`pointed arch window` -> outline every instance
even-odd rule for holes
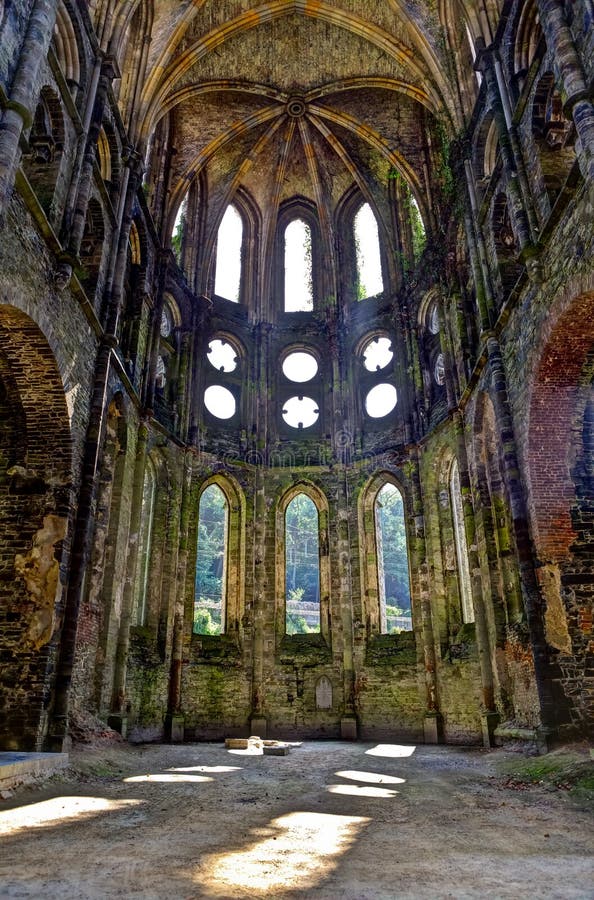
[[[230,204],[227,208],[219,226],[217,240],[216,268],[215,281],[215,294],[233,302],[239,302],[241,285],[242,265],[243,221],[235,205]]]
[[[459,588],[463,622],[468,623],[474,622],[474,611],[472,599],[471,581],[464,518],[460,478],[458,463],[455,459],[451,466],[450,479],[450,493],[457,564]]]
[[[218,635],[224,633],[226,625],[226,587],[229,505],[224,492],[217,484],[211,484],[202,492],[199,503],[197,549],[193,632],[197,634]]]
[[[151,459],[147,458],[144,477],[141,513],[141,519],[137,563],[137,573],[135,587],[134,607],[136,624],[141,627],[146,621],[148,603],[147,599],[151,552],[155,500],[156,488],[156,473],[154,465]]]
[[[313,310],[313,277],[312,254],[312,234],[310,226],[301,218],[295,218],[287,225],[284,234],[284,312],[307,312]]]
[[[354,218],[354,231],[357,277],[357,300],[375,296],[384,290],[382,274],[381,258],[378,227],[376,218],[369,204],[365,202],[359,209]]]
[[[390,482],[386,482],[378,492],[375,501],[375,522],[377,557],[380,628],[381,633],[398,633],[412,630],[411,598],[407,542],[403,498],[399,489]]]
[[[319,633],[321,629],[320,604],[320,558],[319,535],[319,514],[315,502],[305,493],[299,493],[289,503],[285,512],[285,593],[286,601],[285,628],[287,634]]]

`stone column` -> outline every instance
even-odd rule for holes
[[[51,721],[48,739],[48,750],[62,750],[68,733],[68,715],[69,693],[74,665],[79,608],[82,596],[85,574],[89,562],[94,530],[95,497],[99,470],[99,456],[103,443],[107,413],[107,391],[113,344],[108,338],[104,338],[100,345],[95,366],[95,376],[81,469],[81,482],[78,497],[77,511],[72,536],[69,573],[64,604],[64,614],[59,653],[56,669],[56,686],[54,707],[51,713]]]
[[[107,333],[118,339],[124,296],[124,281],[127,268],[129,236],[133,218],[133,210],[137,192],[140,185],[143,170],[141,157],[134,150],[130,150],[125,164],[116,218],[116,226],[113,232],[110,274],[104,297],[104,320]]]
[[[356,517],[356,510],[352,511],[348,479],[348,469],[344,466],[343,489],[338,498],[336,513],[337,520],[336,527],[336,554],[338,561],[339,583],[339,598],[343,642],[342,653],[343,685],[344,705],[340,726],[342,740],[357,740],[357,721],[355,713],[355,680],[353,602],[353,577],[351,561],[352,546],[350,525],[351,513]]]
[[[67,250],[72,257],[78,257],[86,223],[86,219],[94,176],[94,169],[97,145],[103,121],[103,116],[108,90],[117,73],[115,62],[111,57],[104,57],[93,109],[82,166],[76,201],[73,211],[70,232],[67,238]]]
[[[50,43],[56,18],[58,0],[36,0],[31,12],[24,41],[20,51],[18,66],[11,87],[10,94],[0,120],[0,222],[3,218],[14,186],[16,174],[20,159],[19,143],[23,130],[32,123],[34,112],[34,107],[37,97],[37,83],[41,64],[46,58]]]
[[[77,151],[67,196],[62,223],[61,234],[67,240],[71,229],[73,216],[80,180],[82,168],[84,163],[88,134],[91,124],[104,57],[101,51],[97,52],[86,100],[85,110],[82,125],[82,129],[77,142]]]
[[[589,88],[581,61],[574,43],[572,34],[567,21],[563,2],[559,0],[537,0],[540,19],[548,45],[554,55],[554,65],[561,79],[565,112],[571,114],[577,133],[576,151],[583,176],[587,180],[594,180],[594,109]]]
[[[423,672],[426,695],[426,710],[424,720],[424,738],[426,743],[440,743],[443,739],[443,724],[438,702],[435,643],[433,629],[424,517],[424,501],[422,493],[418,449],[414,449],[411,454],[410,462],[411,474],[410,478],[412,506],[411,514],[414,530],[414,537],[411,543],[411,561],[417,573],[417,614],[413,623],[416,632],[422,641],[422,658]]]
[[[193,627],[193,603],[190,621],[185,621],[186,595],[186,580],[189,556],[190,519],[192,507],[193,452],[187,450],[184,458],[182,492],[179,514],[178,541],[179,547],[175,586],[174,613],[170,675],[168,698],[168,709],[165,724],[165,735],[172,743],[183,741],[184,733],[184,718],[182,710],[182,682],[184,647],[184,637],[190,644]]]
[[[183,330],[179,336],[179,366],[177,400],[178,420],[179,424],[178,431],[181,440],[187,440],[188,436],[189,420],[189,387],[191,378],[192,362],[192,333],[188,330]]]
[[[141,422],[138,429],[131,508],[125,582],[122,597],[122,610],[120,619],[114,671],[111,713],[108,719],[108,724],[125,737],[127,733],[127,722],[125,696],[126,678],[130,633],[130,629],[135,611],[133,607],[137,572],[138,555],[142,522],[142,507],[144,487],[144,479],[147,455],[148,428],[146,422]]]
[[[532,235],[526,209],[526,203],[519,182],[517,161],[508,127],[511,126],[511,113],[506,93],[500,93],[500,85],[496,72],[497,65],[492,47],[481,51],[477,66],[482,73],[486,82],[489,101],[498,131],[504,170],[508,177],[507,184],[511,199],[511,210],[516,227],[515,231],[518,237],[520,251],[525,252],[532,244]]]
[[[465,532],[471,581],[472,598],[475,617],[475,630],[481,678],[483,707],[481,715],[483,742],[486,747],[492,746],[494,730],[499,723],[499,715],[495,708],[495,686],[488,627],[484,602],[481,567],[477,546],[474,506],[471,491],[467,452],[464,434],[464,423],[462,414],[458,410],[453,416],[457,445],[457,457],[459,469]]]
[[[266,545],[268,512],[266,503],[265,472],[261,465],[256,465],[254,472],[253,525],[253,544],[252,548],[254,565],[253,582],[253,642],[252,655],[253,659],[252,672],[250,729],[252,734],[256,734],[263,738],[267,736],[267,729],[265,687],[265,633],[268,627],[266,612]],[[271,598],[275,598],[273,585]]]
[[[157,289],[152,316],[150,350],[147,355],[147,372],[144,390],[144,405],[147,410],[153,411],[155,400],[155,384],[157,363],[159,352],[161,321],[164,302],[164,294],[168,268],[173,259],[172,251],[162,248],[159,255],[159,268],[157,282]]]
[[[483,236],[478,223],[479,217],[478,200],[470,158],[464,158],[463,165],[471,214],[465,217],[465,228],[468,240],[469,251],[474,272],[481,332],[487,331],[494,325],[496,316],[494,304],[494,294]]]
[[[493,390],[493,399],[502,451],[503,467],[510,499],[511,514],[518,559],[521,588],[534,659],[536,685],[539,696],[544,737],[555,730],[555,704],[548,672],[549,658],[543,619],[543,601],[536,576],[524,489],[520,474],[512,416],[508,398],[505,371],[499,343],[493,335],[487,341],[488,362]]]

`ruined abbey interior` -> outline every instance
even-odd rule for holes
[[[73,738],[110,728],[133,741],[196,741],[235,735],[376,739],[492,745],[510,735],[542,744],[591,732],[594,714],[594,355],[594,108],[594,4],[587,0],[4,0],[0,5],[0,749],[63,750]]]

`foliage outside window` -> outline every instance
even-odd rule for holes
[[[412,630],[411,600],[407,545],[403,498],[397,487],[388,482],[379,490],[375,503],[376,543],[377,548],[380,615],[380,629],[382,633],[398,633]]]
[[[179,265],[181,262],[181,253],[183,236],[186,222],[187,195],[181,203],[175,222],[171,239],[171,244],[174,255],[177,262]]]
[[[193,629],[194,634],[219,635],[225,631],[226,570],[228,518],[228,503],[224,493],[216,484],[207,487],[200,496],[199,511]]]
[[[320,633],[320,571],[319,548],[319,517],[316,505],[306,494],[300,493],[288,504],[285,515],[285,587],[286,609],[285,629],[287,634]]]

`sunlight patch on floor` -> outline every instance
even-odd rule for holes
[[[367,772],[348,770],[350,771],[341,771],[335,772],[335,776],[355,781],[372,784],[400,784],[405,783],[405,779],[398,777],[381,773]]]
[[[412,746],[389,744],[378,744],[377,746],[364,752],[368,755],[390,758],[398,758],[409,757],[413,755],[417,747]]]
[[[168,783],[212,782],[214,779],[208,776],[202,776],[189,774],[167,773],[156,773],[152,774],[133,776],[122,779],[126,783],[153,782],[164,783]]]
[[[206,766],[183,767],[170,767],[167,771],[172,772],[189,773],[196,772],[211,773],[215,774],[241,771],[242,767],[236,766],[226,766],[222,765],[212,766]]]
[[[50,799],[4,811],[0,813],[0,834],[9,834],[37,827],[61,825],[77,820],[89,818],[100,813],[111,813],[145,804],[140,800],[112,800],[96,797],[64,796]]]
[[[335,794],[346,795],[356,797],[379,798],[392,798],[401,792],[396,790],[376,787],[368,785],[358,785],[332,784],[327,786],[327,792]]]
[[[309,812],[294,812],[272,820],[266,828],[255,831],[262,835],[261,839],[239,850],[214,856],[206,869],[202,865],[194,877],[195,882],[209,888],[209,896],[229,897],[229,889],[240,888],[250,890],[253,897],[283,889],[289,884],[294,891],[314,888],[334,871],[341,857],[354,843],[360,830],[370,822],[370,818]]]

